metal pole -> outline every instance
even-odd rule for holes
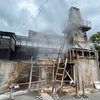
[[[55,80],[55,96],[56,94],[56,78]]]
[[[10,95],[8,99],[6,100],[13,100],[12,97],[13,87],[13,83],[10,88]]]
[[[35,97],[39,100],[41,97],[42,99],[40,100],[44,100],[43,99],[41,95],[41,86],[40,73],[40,67],[39,70],[39,78],[38,76],[39,80],[39,86],[37,92],[38,92],[38,96]]]
[[[84,81],[82,79],[82,83],[83,95],[82,93],[83,98],[88,98],[88,96],[86,96],[85,91],[84,85]]]
[[[38,90],[39,97],[41,95],[40,92],[41,85],[40,84],[40,78],[39,81],[39,92]]]
[[[28,91],[29,91],[31,87],[32,77],[33,64],[32,59],[33,61],[33,55],[31,58],[31,65],[30,78],[29,82]]]
[[[75,84],[76,91],[75,98],[78,99],[82,97],[78,94],[78,80],[76,80],[76,86]]]
[[[52,94],[52,96],[54,100],[58,98],[59,98],[56,92],[56,78],[54,81],[54,85],[55,91],[53,96]]]
[[[77,79],[76,81],[76,95],[78,95],[78,90],[77,83]]]
[[[40,67],[39,69],[39,88],[38,93],[40,97],[41,95],[41,85],[40,74]]]

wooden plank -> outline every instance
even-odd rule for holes
[[[74,81],[67,71],[65,71],[71,80],[72,81]]]
[[[29,91],[31,87],[32,78],[32,74],[33,66],[33,61],[31,64],[30,76],[28,89]]]

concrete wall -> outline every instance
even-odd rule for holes
[[[7,89],[11,84],[12,83],[16,82],[16,81],[20,75],[22,73],[26,70],[28,69],[26,68],[30,66],[30,64],[21,62],[5,61],[0,61],[0,91],[3,90]]]
[[[95,81],[99,81],[99,67],[97,63],[96,59],[88,59],[82,58],[84,59],[79,59],[75,61],[75,67],[74,65],[75,75],[75,79],[77,79],[78,77],[79,83],[79,87],[82,88],[82,81],[83,79],[85,83],[85,87],[92,87],[93,86],[93,82]],[[78,70],[78,74],[77,72]]]

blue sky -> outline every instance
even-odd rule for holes
[[[82,18],[86,20],[91,21],[92,25],[92,29],[91,30],[87,32],[88,37],[89,37],[93,34],[99,31],[100,31],[100,20],[99,22],[100,16],[100,0],[64,0],[48,0],[47,4],[46,5],[40,14],[37,19],[33,24],[33,22],[36,16],[38,15],[39,11],[36,13],[35,13],[37,10],[45,0],[0,0],[0,30],[3,31],[9,31],[14,32],[17,34],[23,35],[27,35],[29,30],[31,29],[32,30],[40,32],[48,31],[52,31],[58,34],[62,34],[63,29],[64,31],[64,27],[67,23],[68,17],[68,12],[71,6],[74,6],[79,8],[80,9]],[[32,16],[33,15],[35,16]]]

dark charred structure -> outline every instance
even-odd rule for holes
[[[15,78],[15,80],[10,81],[9,82],[10,78],[6,78],[7,76],[6,74],[5,78],[5,84],[7,80],[10,84],[14,82],[17,81],[21,86],[24,82],[28,84],[28,90],[34,89],[35,90],[37,89],[39,92],[47,90],[45,88],[53,87],[51,88],[53,89],[48,92],[52,91],[52,93],[55,87],[55,92],[60,91],[62,91],[61,92],[57,94],[62,94],[63,90],[66,90],[67,85],[74,86],[75,86],[75,82],[77,82],[77,89],[82,89],[82,82],[85,81],[84,86],[85,87],[93,87],[95,81],[99,81],[100,79],[99,73],[98,52],[89,46],[87,37],[86,32],[91,29],[91,22],[89,21],[84,21],[81,16],[80,11],[79,9],[75,7],[71,7],[69,11],[69,17],[67,27],[65,28],[64,35],[63,37],[59,35],[55,34],[40,33],[33,31],[29,31],[29,32],[28,36],[20,36],[10,32],[0,32],[0,59],[9,60],[21,61],[21,63],[26,63],[31,65],[26,65],[30,68],[25,70],[27,71],[25,73],[23,69],[22,72],[24,73],[18,73]],[[16,71],[15,67],[10,68],[12,64],[12,63],[9,62],[9,68],[10,73],[12,77],[12,80],[14,76],[12,74]],[[3,71],[5,64],[5,62],[1,62],[1,68]],[[4,80],[2,76],[5,75],[2,70],[1,72],[1,80]],[[14,64],[13,62],[14,66],[16,66],[15,62]],[[30,79],[26,81],[25,80],[25,79]],[[18,67],[17,69],[19,69],[19,65]],[[22,83],[22,79],[24,80]],[[13,71],[10,70],[13,69]]]
[[[15,33],[8,32],[4,32],[0,31],[0,59],[5,59],[9,60],[13,58],[12,56],[14,55],[15,51],[16,42],[16,38]]]
[[[46,34],[40,33],[33,31],[29,31],[29,35],[27,36],[21,36],[14,34],[16,33],[9,32],[5,32],[1,31],[0,34],[0,59],[8,60],[25,61],[31,61],[31,56],[33,60],[45,59],[56,58],[57,56],[58,51],[60,44],[60,42],[62,38],[62,36],[50,34]]]

